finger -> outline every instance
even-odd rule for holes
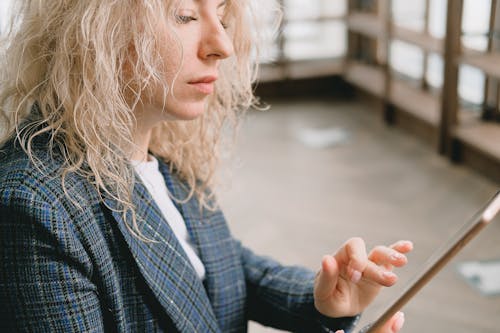
[[[396,333],[396,332],[400,331],[404,324],[405,319],[404,314],[403,312],[398,312],[393,318],[395,317],[394,321],[391,327],[392,328],[392,332]]]
[[[339,270],[338,265],[336,261],[333,257],[329,255],[325,255],[322,260],[321,264],[321,268],[315,281],[314,296],[316,300],[321,301],[326,299],[331,296],[336,287],[338,279],[339,274]]]
[[[357,237],[349,239],[335,256],[336,261],[344,264],[348,277],[352,282],[357,283],[361,279],[362,273],[365,269],[368,262],[368,256],[367,256],[365,243],[362,238]]]
[[[404,324],[405,317],[403,312],[398,312],[385,323],[378,332],[379,333],[396,333],[400,331]]]
[[[396,274],[390,270],[385,269],[385,268],[374,263],[370,261],[367,266],[363,274],[363,279],[368,282],[372,282],[372,283],[387,287],[394,285],[397,282],[398,278]]]
[[[401,240],[391,245],[390,248],[391,248],[401,253],[407,253],[413,250],[413,244],[411,241],[405,240]]]
[[[370,253],[368,257],[371,261],[378,265],[383,265],[389,268],[387,265],[395,266],[400,267],[404,266],[408,261],[405,255],[392,248],[384,246],[376,246]]]

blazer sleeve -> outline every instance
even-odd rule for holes
[[[78,240],[76,228],[72,221],[74,217],[67,214],[61,203],[45,189],[38,184],[31,188],[24,186],[8,190],[0,191],[0,239],[1,243],[0,280],[0,331],[5,332],[99,332],[104,331],[101,309],[96,286],[91,282],[92,266],[83,246]]]
[[[242,256],[247,288],[247,312],[250,320],[254,320],[262,324],[284,330],[296,332],[335,332],[342,329],[346,332],[350,332],[358,322],[359,316],[338,318],[330,318],[319,313],[314,306],[313,289],[315,273],[302,267],[292,266],[283,266],[268,257],[259,256],[242,246]]]

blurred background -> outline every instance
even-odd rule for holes
[[[380,244],[390,244],[399,239],[412,239],[416,245],[408,266],[400,270],[400,282],[394,287],[385,289],[375,303],[363,315],[362,322],[367,323],[398,293],[444,240],[451,236],[500,186],[500,124],[499,101],[500,55],[499,44],[500,14],[498,1],[492,0],[357,0],[282,0],[284,18],[277,39],[270,38],[261,59],[263,63],[257,94],[271,106],[268,112],[250,111],[242,128],[235,161],[231,163],[232,177],[230,189],[221,191],[222,205],[235,234],[258,253],[272,255],[287,264],[299,264],[317,270],[322,254],[332,253],[349,237],[362,236],[370,247]],[[403,332],[500,332],[500,218],[474,240],[403,309],[407,319]],[[252,323],[249,332],[271,332],[275,330]]]
[[[284,263],[318,269],[322,255],[332,253],[348,238],[361,235],[370,247],[380,244],[390,244],[399,239],[411,239],[415,244],[415,251],[409,255],[410,264],[399,271],[400,281],[395,287],[387,288],[362,317],[365,324],[390,301],[434,251],[500,188],[500,11],[498,0],[280,0],[284,15],[277,37],[268,30],[265,47],[259,56],[262,63],[256,94],[270,107],[267,111],[250,110],[244,120],[232,157],[224,160],[220,193],[221,204],[234,234],[257,253],[269,255]],[[500,221],[498,217],[403,309],[406,314],[405,332],[500,332]],[[0,0],[0,26],[4,27],[10,1]],[[277,332],[251,322],[250,333]],[[271,27],[275,19],[272,11],[262,19]]]

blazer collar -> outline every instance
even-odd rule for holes
[[[157,298],[180,332],[219,332],[217,321],[204,287],[172,230],[162,215],[160,210],[147,190],[137,176],[133,192],[133,201],[136,206],[136,216],[138,225],[143,235],[154,242],[143,241],[134,236],[128,229],[125,221],[122,213],[117,212],[117,202],[105,197],[105,201],[111,210],[113,216],[118,223],[119,228],[124,237],[137,264],[141,273]],[[168,168],[165,164],[160,162],[160,169],[165,177],[165,172]],[[169,174],[165,179],[167,183],[172,181]],[[191,230],[188,223],[188,229],[191,234]],[[128,221],[130,216],[126,216]]]

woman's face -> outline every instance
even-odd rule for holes
[[[165,21],[158,24],[158,30],[160,43],[160,53],[166,69],[164,75],[170,89],[165,99],[164,87],[157,87],[154,91],[154,96],[147,105],[143,105],[137,118],[153,126],[159,121],[170,120],[189,120],[197,118],[204,112],[207,98],[214,93],[215,82],[218,77],[218,68],[221,61],[233,54],[232,42],[226,32],[224,24],[225,1],[219,0],[183,0],[176,12],[176,21],[168,27]]]

